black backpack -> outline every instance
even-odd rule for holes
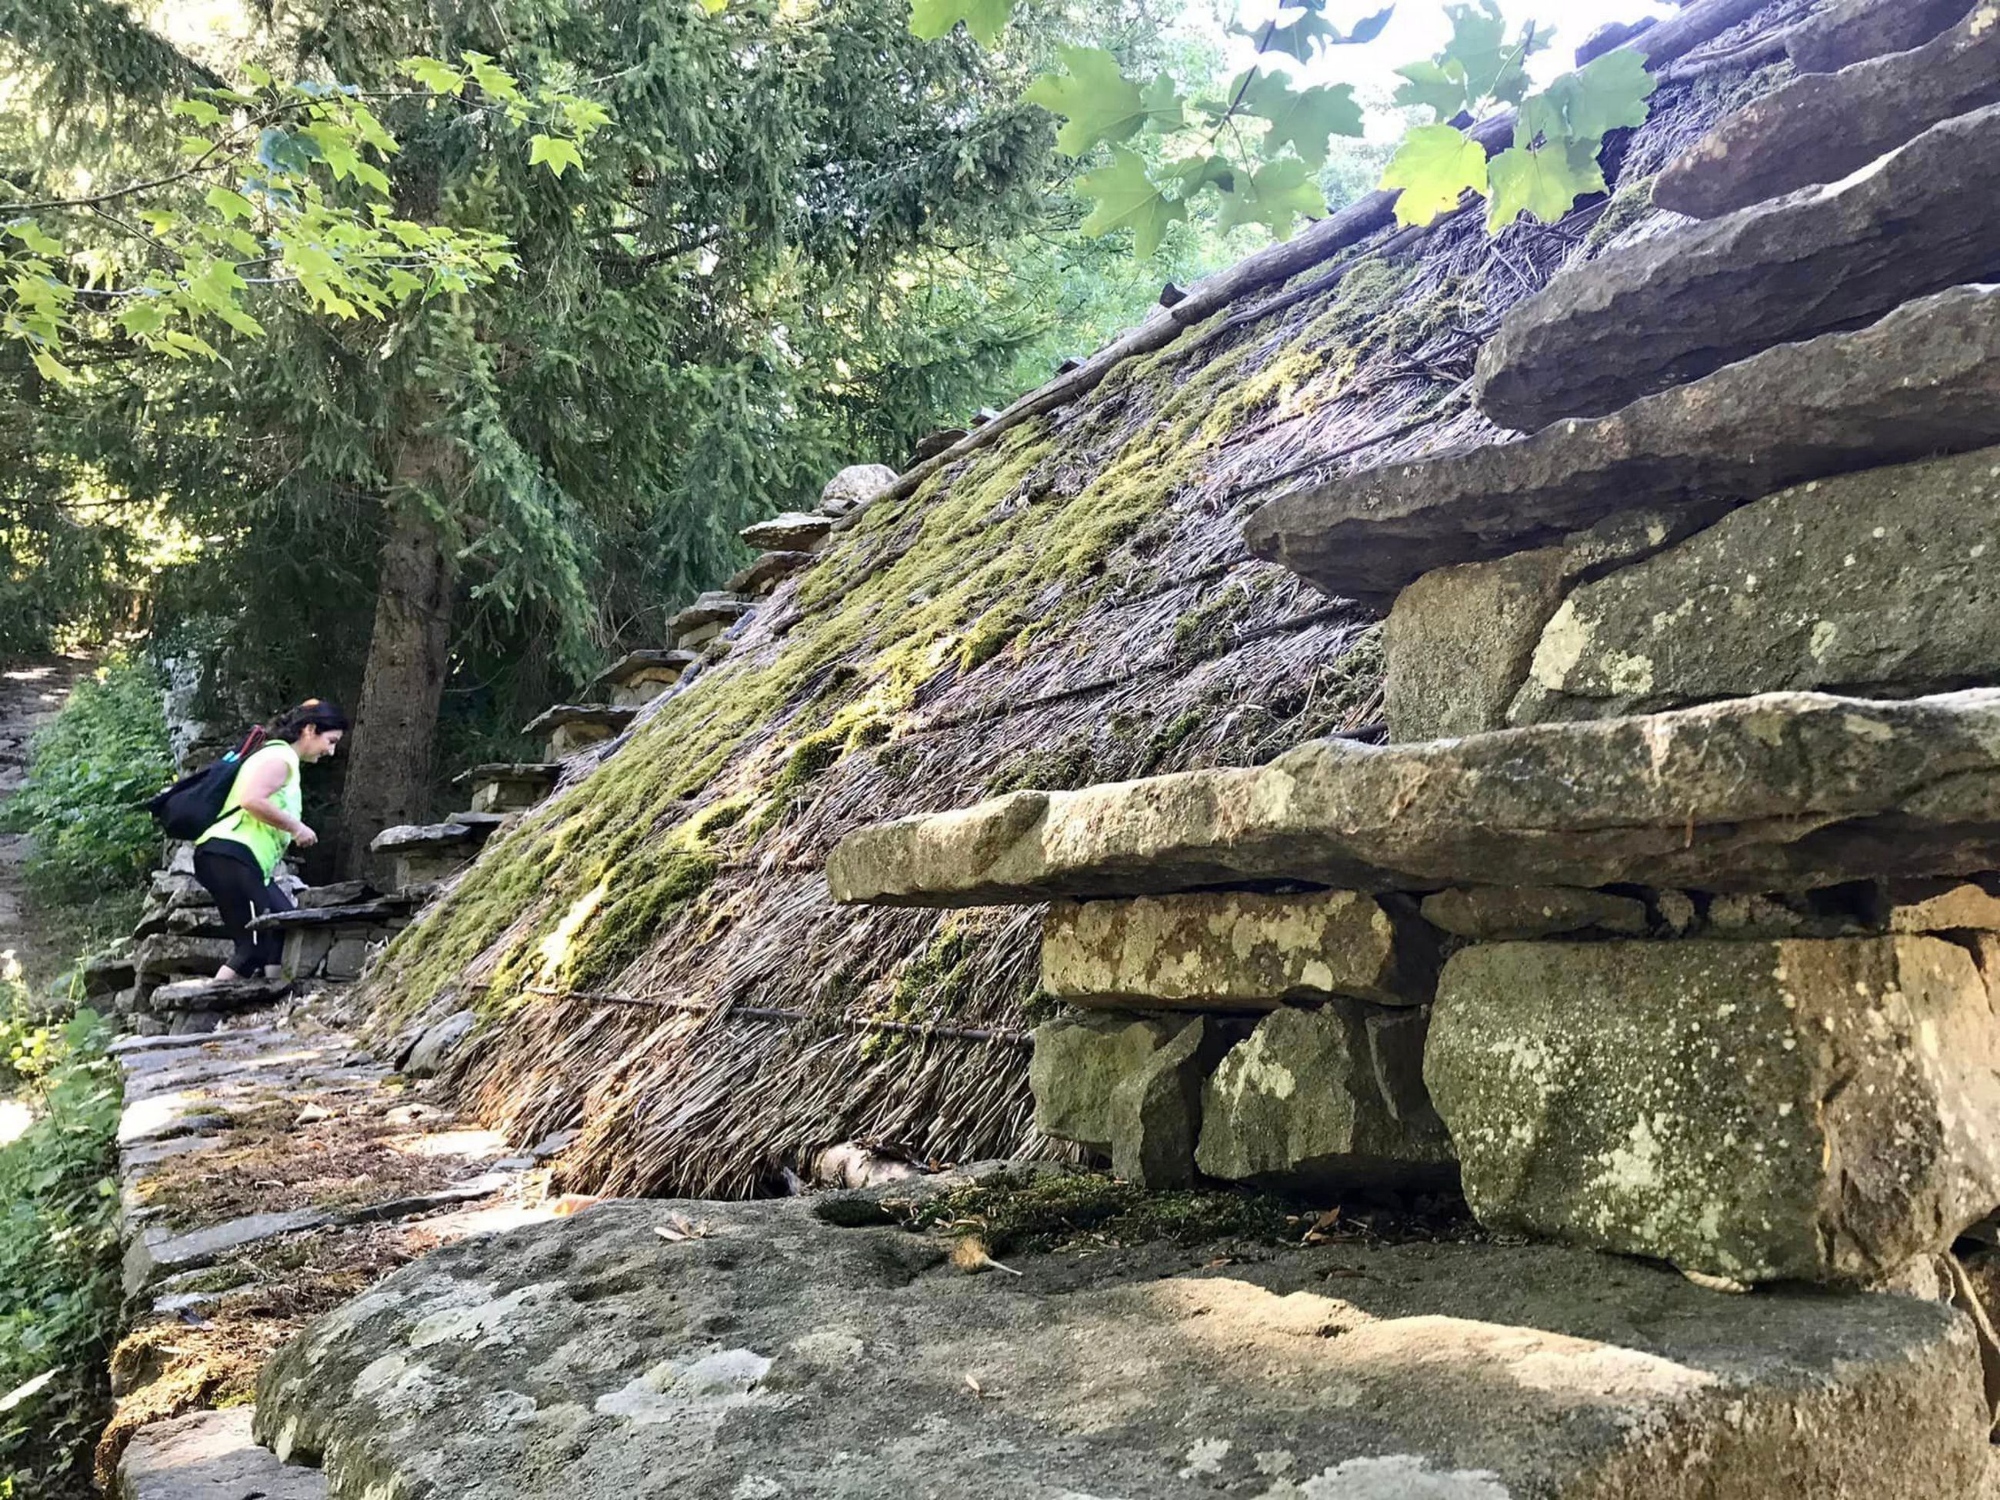
[[[267,737],[263,727],[253,727],[239,747],[203,769],[189,773],[144,804],[167,836],[174,839],[196,839],[220,818],[241,763],[263,746]]]

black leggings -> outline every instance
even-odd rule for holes
[[[235,944],[227,966],[243,977],[252,977],[281,962],[284,934],[278,930],[250,931],[248,925],[254,916],[295,909],[294,900],[273,881],[267,882],[246,847],[223,839],[195,847],[194,876],[214,897],[227,935]],[[215,847],[223,842],[243,851],[240,855]]]

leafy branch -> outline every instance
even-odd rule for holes
[[[387,166],[400,147],[371,105],[388,100],[438,106],[476,96],[466,115],[486,115],[527,136],[527,161],[558,177],[583,165],[583,144],[611,118],[593,99],[545,85],[531,90],[489,56],[467,51],[458,64],[418,57],[401,64],[415,88],[376,91],[310,82],[280,83],[260,68],[245,68],[243,87],[205,88],[171,106],[187,127],[177,146],[188,164],[113,188],[0,204],[0,317],[0,336],[21,342],[45,379],[71,382],[73,344],[115,334],[139,350],[176,359],[221,357],[206,332],[215,323],[252,338],[264,331],[245,300],[252,287],[296,287],[315,310],[341,319],[382,318],[410,302],[471,290],[514,267],[514,256],[501,235],[421,222],[398,212]],[[128,268],[120,255],[63,233],[70,221],[109,226],[136,248],[139,259]]]
[[[1195,202],[1212,191],[1219,201],[1217,228],[1262,222],[1280,239],[1327,208],[1318,180],[1335,137],[1360,137],[1363,116],[1349,85],[1298,86],[1271,65],[1281,56],[1307,64],[1328,47],[1366,43],[1381,35],[1394,7],[1366,16],[1344,31],[1326,17],[1326,0],[1282,0],[1276,13],[1253,33],[1257,58],[1218,99],[1189,106],[1170,74],[1140,80],[1127,76],[1112,53],[1084,46],[1058,49],[1064,71],[1037,78],[1023,96],[1062,118],[1056,148],[1070,157],[1102,157],[1075,185],[1094,205],[1081,227],[1090,235],[1130,229],[1138,254],[1149,257]],[[1527,60],[1550,43],[1551,32],[1530,22],[1511,42],[1497,0],[1447,5],[1452,39],[1436,56],[1401,68],[1396,104],[1432,110],[1436,122],[1411,128],[1388,164],[1379,186],[1400,192],[1396,215],[1405,225],[1422,225],[1457,208],[1468,191],[1488,199],[1487,223],[1494,234],[1526,213],[1553,223],[1585,195],[1606,190],[1599,157],[1609,131],[1644,123],[1654,82],[1637,53],[1613,50],[1531,96]],[[1013,0],[912,0],[911,28],[919,37],[940,37],[961,21],[983,46],[998,46]],[[1513,144],[1492,159],[1470,133],[1480,119],[1505,106],[1518,109]],[[1161,139],[1158,161],[1135,147],[1135,138],[1148,131]]]

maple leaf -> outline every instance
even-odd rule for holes
[[[1643,57],[1628,49],[1617,49],[1602,55],[1580,69],[1556,79],[1547,89],[1523,102],[1515,133],[1516,146],[1531,146],[1536,139],[1600,142],[1614,128],[1643,126],[1650,110],[1647,102],[1658,82],[1645,68]]]
[[[1224,233],[1241,224],[1264,223],[1279,240],[1290,236],[1296,216],[1325,214],[1326,204],[1315,175],[1303,161],[1289,158],[1265,163],[1253,174],[1235,173],[1230,188],[1224,192],[1216,230]]]
[[[1499,154],[1490,163],[1491,198],[1488,216],[1488,229],[1496,233],[1524,213],[1532,213],[1542,224],[1554,224],[1567,214],[1579,197],[1606,190],[1606,183],[1596,157],[1596,142],[1560,142],[1533,149],[1515,146]]]
[[[1315,169],[1326,164],[1330,137],[1362,135],[1362,114],[1349,85],[1317,85],[1295,92],[1282,75],[1254,73],[1242,95],[1240,106],[1245,113],[1271,122],[1263,143],[1265,157],[1273,156],[1289,140],[1299,158]]]
[[[957,22],[963,21],[969,33],[984,47],[990,49],[997,46],[1011,13],[1013,0],[911,0],[910,30],[921,39],[935,39],[945,36]]]
[[[1177,128],[1184,122],[1183,103],[1168,75],[1160,75],[1143,89],[1122,75],[1115,56],[1101,49],[1062,45],[1058,50],[1067,73],[1041,75],[1024,91],[1023,98],[1065,118],[1056,138],[1057,149],[1072,157],[1081,157],[1099,143],[1117,143],[1128,139],[1150,123],[1163,131]]]
[[[1395,206],[1398,223],[1419,227],[1456,207],[1464,191],[1484,191],[1488,180],[1488,163],[1483,149],[1459,130],[1445,123],[1413,128],[1384,171],[1379,185],[1383,190],[1402,189]]]
[[[1133,230],[1136,253],[1143,258],[1155,253],[1169,224],[1186,216],[1183,203],[1168,200],[1160,186],[1151,180],[1144,160],[1128,148],[1113,146],[1111,164],[1081,175],[1076,184],[1078,191],[1096,202],[1081,226],[1085,234],[1095,236],[1126,228]]]
[[[1326,20],[1318,8],[1308,7],[1297,20],[1282,26],[1272,24],[1262,50],[1284,53],[1301,62],[1309,62],[1322,49],[1329,46],[1361,45],[1376,39],[1393,15],[1393,5],[1358,22],[1345,33]],[[1232,27],[1237,34],[1253,35],[1241,27]]]

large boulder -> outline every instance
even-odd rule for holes
[[[2000,273],[2000,216],[1966,212],[1966,203],[1987,201],[2000,191],[2000,104],[1939,123],[1870,169],[1824,189],[1794,194],[1676,232],[1637,241],[1568,271],[1508,313],[1479,356],[1476,395],[1480,409],[1499,425],[1530,432],[1560,418],[1600,414],[1768,348],[1878,316],[1908,299]]]
[[[1451,1176],[1451,1142],[1423,1087],[1421,1073],[1427,1014],[1421,1010],[1382,1011],[1354,1001],[1334,1001],[1316,1009],[1285,1008],[1271,1013],[1224,1057],[1204,1092],[1197,1163],[1208,1176],[1286,1189],[1331,1192],[1433,1186]]]
[[[1720,1298],[1661,1268],[1552,1246],[1345,1243],[1305,1248],[1091,1244],[1092,1254],[1005,1252],[1018,1277],[954,1271],[939,1241],[889,1226],[838,1228],[815,1220],[808,1199],[742,1203],[629,1201],[434,1252],[309,1325],[264,1368],[255,1431],[284,1458],[321,1461],[334,1500],[615,1500],[642,1494],[724,1499],[998,1495],[1030,1500],[1207,1500],[1224,1491],[1253,1500],[1633,1500],[1783,1496],[1926,1500],[1977,1494],[1989,1447],[1972,1325],[1945,1305],[1902,1296],[1773,1293]]]
[[[1810,479],[2000,443],[2000,286],[1963,286],[1901,306],[1869,326],[1773,348],[1696,381],[1641,399],[1601,419],[1559,422],[1524,440],[1459,449],[1424,460],[1372,469],[1277,498],[1251,516],[1244,533],[1252,552],[1298,572],[1324,591],[1382,607],[1426,571],[1553,545],[1610,517],[1638,513],[1662,545],[1742,503]]]
[[[898,476],[894,469],[884,464],[860,464],[844,467],[825,485],[820,498],[819,509],[825,515],[836,518],[845,516],[863,507],[883,490],[896,482]]]
[[[1920,47],[1869,60],[1836,73],[1808,73],[1755,100],[1725,120],[1655,179],[1652,195],[1654,206],[1707,219],[1810,185],[1836,182],[1944,119],[2000,101],[2000,5],[1982,0],[1957,24]]]
[[[1768,691],[1814,687],[1860,694],[1925,692],[2000,681],[2000,448],[1860,473],[1799,486],[1744,507],[1685,543],[1573,591],[1548,621],[1509,719],[1518,724],[1630,714]]]
[[[1042,949],[1042,987],[1052,995],[1090,1006],[1268,1010],[1284,1002],[1351,996],[1393,1005],[1427,1002],[1437,976],[1437,945],[1408,903],[1341,890],[1282,895],[1218,893],[1118,901],[1056,903],[1046,919]]]
[[[1666,1260],[1688,1270],[1744,1281],[1873,1281],[1917,1257],[1941,1250],[2000,1202],[2000,1032],[1971,952],[1939,937],[1899,936],[1824,940],[1492,944],[1460,951],[1444,969],[1426,1057],[1425,1080],[1458,1148],[1467,1200],[1487,1225]]]
[[[957,812],[898,820],[848,834],[828,859],[827,878],[836,900],[949,906],[1191,891],[1262,881],[1304,881],[1349,890],[1428,890],[1475,883],[1599,888],[1623,883],[1739,893],[1811,889],[1859,879],[2000,869],[2000,692],[1990,688],[1898,702],[1773,693],[1649,716],[1540,726],[1413,745],[1370,747],[1336,739],[1305,744],[1265,766],[1197,771],[1060,793],[1020,792]]]

